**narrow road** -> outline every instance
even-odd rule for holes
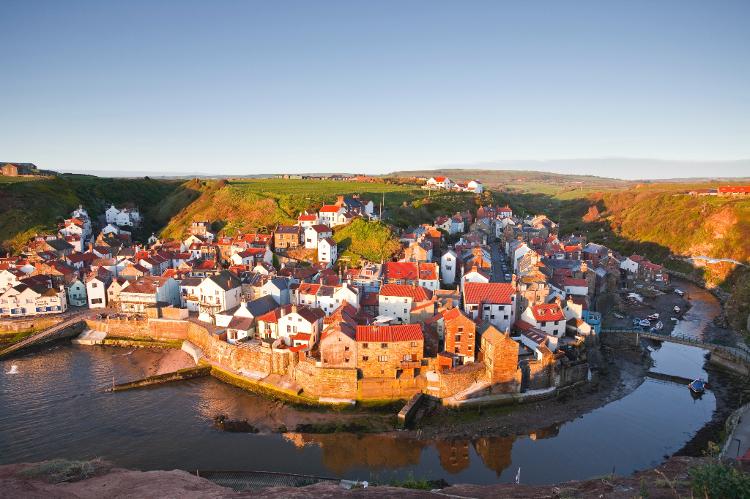
[[[491,282],[510,282],[510,279],[505,279],[505,274],[510,274],[512,273],[508,266],[504,252],[501,251],[499,242],[495,242],[490,243],[491,253],[492,269]]]

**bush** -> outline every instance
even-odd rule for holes
[[[57,459],[33,465],[19,473],[22,476],[29,478],[41,479],[49,483],[73,482],[87,479],[107,467],[106,463],[98,459],[90,461],[77,461],[61,459]]]
[[[697,497],[729,499],[750,497],[750,474],[745,473],[732,466],[717,462],[713,462],[708,464],[692,468],[689,472],[691,480],[692,491]]]

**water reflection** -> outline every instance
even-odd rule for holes
[[[614,465],[620,474],[658,464],[664,456],[677,450],[710,419],[716,403],[712,393],[694,401],[686,387],[649,380],[629,395],[566,424],[540,429],[528,435],[457,439],[417,440],[396,435],[308,434],[229,434],[214,429],[212,419],[218,412],[271,428],[296,419],[312,422],[322,415],[313,411],[298,411],[208,378],[113,394],[100,391],[116,379],[137,378],[154,359],[151,352],[119,350],[64,345],[12,360],[20,373],[7,376],[11,362],[0,362],[0,463],[32,461],[61,457],[74,459],[107,458],[121,466],[145,469],[236,469],[282,471],[363,479],[420,478],[444,478],[455,483],[493,483],[512,480],[518,467],[522,467],[523,483],[548,483],[610,473]],[[659,371],[688,377],[703,374],[701,350],[666,343],[652,353]]]
[[[679,322],[675,326],[672,333],[673,336],[684,336],[699,339],[703,339],[707,327],[714,318],[719,314],[721,309],[720,305],[714,296],[706,290],[688,282],[680,282],[681,288],[688,293],[690,303],[690,307]]]
[[[299,448],[311,445],[319,446],[322,451],[322,461],[326,468],[340,475],[357,468],[384,470],[402,468],[418,464],[423,450],[430,442],[415,439],[401,438],[396,435],[355,435],[346,433],[324,434],[310,434],[288,433],[283,437]]]

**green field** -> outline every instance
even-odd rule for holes
[[[230,179],[214,181],[206,181],[206,186],[199,198],[175,216],[162,232],[163,237],[182,237],[193,220],[209,220],[215,223],[215,229],[230,234],[257,229],[271,230],[277,223],[293,223],[301,212],[307,211],[316,212],[322,205],[334,203],[338,195],[350,196],[358,194],[364,199],[372,200],[378,213],[380,203],[385,200],[384,211],[393,215],[387,217],[389,221],[401,226],[429,221],[434,213],[421,207],[430,206],[441,212],[469,204],[473,204],[473,196],[453,193],[429,193],[414,184],[401,184],[380,182],[374,183],[348,181],[273,179]]]
[[[45,178],[38,176],[16,176],[18,177],[0,175],[0,184],[7,183],[13,183],[30,182]]]

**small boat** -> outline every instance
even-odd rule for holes
[[[701,394],[705,392],[706,387],[706,383],[702,380],[701,379],[697,379],[693,381],[688,385],[688,386],[691,391],[692,392],[696,394]]]
[[[650,315],[649,314],[648,319],[651,321],[655,321],[659,319],[659,313],[655,313]]]
[[[663,328],[663,323],[660,321],[656,323],[653,329],[657,331],[662,330]]]
[[[6,374],[17,374],[18,372],[18,366],[16,365],[12,365],[10,369]]]
[[[646,319],[643,319],[639,321],[639,325],[643,327],[649,327],[650,325],[650,321]]]
[[[675,313],[679,313],[680,311],[680,307],[676,306],[674,306],[674,309],[673,309]]]
[[[679,296],[684,296],[684,292],[683,291],[679,289],[675,289],[674,292]]]

